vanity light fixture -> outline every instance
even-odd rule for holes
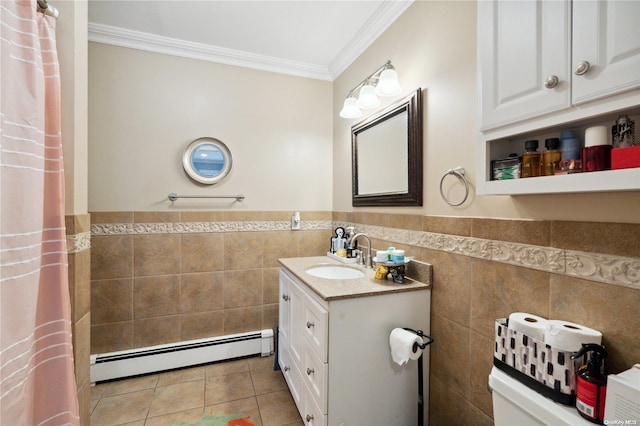
[[[339,115],[343,118],[356,118],[362,116],[362,109],[367,109],[374,108],[380,105],[380,101],[377,96],[395,96],[402,93],[402,88],[399,82],[397,72],[389,60],[386,63],[352,89],[345,100]],[[353,93],[360,89],[358,98],[356,99]]]

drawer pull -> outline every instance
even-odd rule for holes
[[[587,61],[582,61],[577,64],[577,65],[574,71],[575,75],[579,75],[577,76],[584,75],[590,68],[590,63]]]
[[[285,366],[284,369],[285,372],[287,372],[291,369],[290,368],[289,366]]]
[[[550,75],[545,81],[544,84],[546,88],[550,89],[554,88],[558,85],[559,81],[558,77],[554,75]]]
[[[306,421],[309,422],[314,419],[314,416],[312,415],[307,414],[306,417]]]
[[[308,321],[306,322],[306,326],[309,330],[312,327],[314,327],[314,323],[309,321]]]
[[[310,375],[314,373],[314,369],[309,368],[308,367],[306,371],[308,375]]]
[[[282,298],[284,301],[288,301],[289,300],[289,296],[287,294],[283,294],[282,297]]]

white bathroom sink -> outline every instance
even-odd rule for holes
[[[349,267],[338,265],[320,265],[309,268],[305,272],[315,277],[327,279],[355,279],[364,277],[364,273],[356,269]]]

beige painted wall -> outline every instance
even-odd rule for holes
[[[366,50],[334,83],[333,210],[338,211],[354,211],[351,201],[350,172],[350,127],[358,121],[341,119],[337,114],[348,91],[387,60],[391,59],[398,72],[405,92],[399,97],[423,87],[424,125],[424,202],[422,208],[358,208],[368,211],[421,214],[435,216],[452,216],[590,221],[640,223],[640,192],[598,193],[521,196],[475,196],[477,127],[476,60],[476,3],[469,1],[417,1]],[[447,170],[462,165],[472,188],[468,201],[459,207],[451,207],[442,200],[439,190],[440,179]],[[380,158],[382,162],[392,156],[381,152]],[[398,98],[384,101],[381,108]],[[459,201],[455,192],[451,198]]]
[[[331,210],[332,177],[331,170],[332,146],[332,90],[330,82],[294,77],[89,42],[89,211],[131,211],[187,209],[277,210],[282,211]],[[204,136],[217,137],[230,148],[233,158],[233,168],[230,175],[218,184],[207,187],[193,183],[183,171],[181,161],[183,151],[192,140]],[[241,204],[230,200],[179,200],[173,206],[166,198],[170,192],[186,195],[224,195],[242,193],[247,197]]]

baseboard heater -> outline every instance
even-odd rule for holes
[[[269,356],[274,350],[273,330],[269,329],[264,330],[175,343],[122,351],[91,355],[90,378],[92,384],[99,382],[203,364],[251,355]]]

